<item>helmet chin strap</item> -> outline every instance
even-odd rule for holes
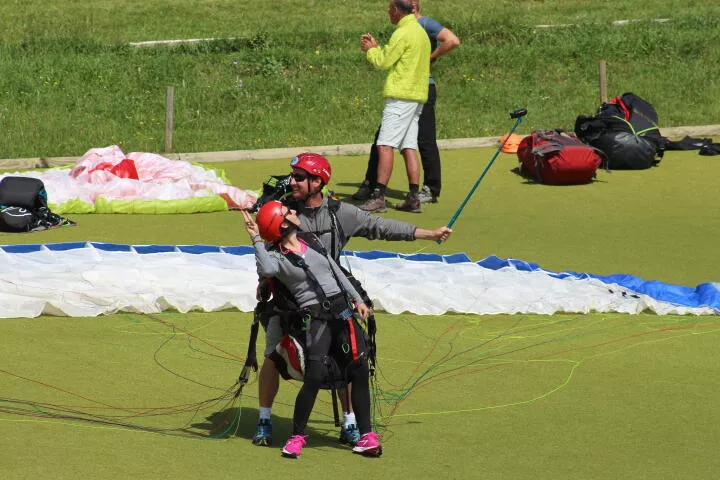
[[[282,225],[279,227],[279,231],[282,239],[283,238],[284,238],[292,232],[298,230],[299,230],[299,226],[292,222],[286,219],[283,223],[286,225]]]
[[[321,189],[314,193],[309,193],[305,195],[300,199],[298,200],[305,206],[309,206],[308,203],[311,199],[316,197],[321,198],[322,196],[322,189]]]
[[[317,191],[310,193],[308,193],[308,194],[304,200],[306,203],[308,199],[309,199],[316,196],[322,196],[322,190],[324,186],[323,184]]]

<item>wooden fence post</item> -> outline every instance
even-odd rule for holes
[[[171,86],[167,87],[166,102],[165,134],[164,152],[168,153],[172,152],[174,109],[174,87]]]
[[[608,99],[607,94],[607,83],[606,60],[602,58],[599,62],[599,82],[600,102],[603,103],[607,102]]]

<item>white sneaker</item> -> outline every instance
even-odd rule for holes
[[[428,203],[436,203],[438,202],[436,194],[435,196],[428,186],[423,186],[418,195],[419,200],[421,204]]]

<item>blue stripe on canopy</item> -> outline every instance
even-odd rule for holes
[[[607,284],[616,284],[626,289],[649,296],[658,300],[680,305],[692,307],[708,306],[720,310],[720,290],[712,283],[705,283],[692,287],[670,284],[654,280],[648,281],[636,276],[625,274],[604,275],[605,276],[574,272],[570,271],[558,272],[547,271],[536,264],[514,259],[501,259],[495,255],[476,262],[483,267],[495,270],[508,267],[523,271],[542,271],[558,278],[564,278],[571,277],[580,279],[587,278],[595,278]]]
[[[648,281],[630,274],[598,275],[570,271],[558,272],[548,271],[534,263],[513,259],[502,259],[496,256],[490,256],[475,263],[487,269],[495,270],[510,268],[521,271],[541,271],[551,276],[562,279],[570,277],[579,279],[593,278],[609,285],[615,284],[624,289],[651,297],[657,300],[689,307],[709,307],[720,310],[720,283],[702,283],[695,287],[670,284],[654,280]],[[178,251],[191,254],[222,253],[233,255],[252,255],[254,250],[251,246],[178,245],[128,245],[98,242],[69,242],[67,243],[19,245],[0,246],[1,251],[12,254],[21,254],[41,251],[46,249],[52,251],[64,251],[83,248],[96,248],[104,251],[119,252],[134,252],[138,254],[146,254]],[[450,264],[466,263],[472,261],[464,252],[449,255],[427,254],[422,253],[409,255],[392,252],[374,250],[363,252],[343,251],[344,254],[367,260],[397,258],[408,261],[439,262]]]

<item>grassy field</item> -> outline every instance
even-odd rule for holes
[[[163,2],[100,0],[91,3],[63,0],[51,4],[32,0],[0,4],[4,27],[0,36],[0,127],[4,133],[0,158],[82,155],[88,148],[117,144],[129,151],[163,151],[166,87],[175,86],[174,152],[216,151],[291,146],[369,143],[378,123],[382,101],[380,94],[384,74],[368,67],[357,46],[360,33],[370,31],[383,41],[393,32],[386,15],[386,1],[286,0],[279,2],[212,0]],[[505,2],[458,0],[451,2],[424,2],[424,13],[437,18],[459,35],[464,44],[432,66],[439,83],[439,138],[479,137],[505,133],[507,111],[526,106],[531,111],[523,128],[572,128],[577,115],[594,113],[599,102],[597,66],[601,57],[608,61],[608,90],[611,97],[631,90],[655,104],[663,126],[717,124],[720,66],[718,17],[712,3],[651,0],[638,6],[619,1]],[[131,41],[216,38],[223,40],[177,46],[133,47]],[[612,24],[617,20],[640,20],[622,25]],[[535,28],[548,23],[562,28]]]
[[[283,461],[277,448],[256,448],[249,441],[257,417],[255,377],[239,402],[232,403],[232,387],[245,353],[251,314],[228,311],[211,313],[144,315],[121,313],[95,318],[6,319],[1,322],[5,358],[0,373],[2,379],[0,460],[4,478],[167,478],[205,476],[220,478],[291,474],[304,478],[333,478],[349,469],[373,476],[478,478],[712,479],[720,464],[714,452],[720,441],[716,428],[717,366],[718,318],[620,314],[444,316],[379,315],[380,370],[376,379],[375,424],[384,435],[385,455],[376,461],[355,457],[336,443],[327,394],[321,396],[309,426],[310,444],[298,462]],[[457,222],[454,235],[446,245],[352,241],[349,248],[448,253],[464,251],[477,260],[491,254],[533,261],[550,269],[629,274],[687,285],[717,280],[715,239],[720,233],[720,223],[713,202],[720,163],[692,152],[669,152],[659,167],[644,172],[598,172],[598,182],[585,186],[553,187],[531,184],[511,172],[516,157],[502,154]],[[0,243],[34,243],[85,240],[131,243],[246,245],[248,241],[236,212],[188,215],[75,215],[78,226],[33,234],[3,235]],[[443,151],[447,188],[438,204],[426,206],[422,216],[391,211],[390,216],[430,226],[446,223],[495,149]],[[268,176],[287,171],[287,160],[221,163],[234,184],[248,189]],[[332,157],[335,174],[332,187],[341,197],[353,193],[363,168],[364,157]],[[284,382],[274,413],[278,444],[287,436],[296,384]],[[390,188],[391,197],[398,200],[404,187],[399,171]]]
[[[257,417],[255,377],[237,403],[231,398],[246,348],[251,313],[227,312],[145,315],[122,313],[95,318],[4,319],[0,322],[4,359],[0,368],[0,463],[3,479],[234,478],[288,476],[321,479],[349,475],[375,478],[592,479],[715,479],[720,468],[718,457],[718,317],[601,314],[573,315],[379,315],[379,366],[375,403],[375,425],[383,433],[384,457],[375,461],[354,456],[336,442],[327,395],[321,396],[309,424],[310,444],[298,462],[281,460],[278,448],[256,448],[249,441]],[[0,126],[4,133],[0,157],[79,156],[89,148],[116,143],[128,151],[161,152],[165,87],[176,86],[176,152],[369,142],[380,114],[382,74],[367,68],[357,48],[357,35],[366,31],[389,37],[385,0],[192,1],[64,0],[50,3],[30,0],[0,3]],[[656,104],[663,126],[718,123],[718,19],[713,2],[649,0],[640,5],[616,1],[510,2],[426,0],[423,9],[457,32],[464,45],[438,63],[440,138],[498,135],[508,130],[507,112],[521,105],[531,110],[522,128],[572,127],[575,115],[589,113],[597,106],[596,64],[600,57],[608,59],[610,95],[632,90]],[[453,236],[447,244],[351,241],[349,249],[448,253],[465,252],[475,260],[494,255],[532,261],[548,269],[608,274],[625,273],[685,286],[718,280],[716,239],[720,234],[716,183],[720,162],[693,152],[668,152],[659,167],[644,171],[599,171],[597,183],[557,188],[532,184],[510,171],[518,164],[514,155],[501,155],[457,222]],[[248,244],[237,212],[189,215],[72,215],[78,226],[30,234],[0,234],[0,244],[100,241],[135,244]],[[389,211],[386,215],[433,228],[447,222],[495,151],[490,149],[443,151],[445,188],[439,204],[426,206],[422,216]],[[288,159],[218,164],[238,188],[257,188],[267,176],[288,171]],[[365,157],[334,157],[332,189],[343,198],[355,191],[364,170]],[[284,382],[275,410],[276,447],[288,436],[296,384]],[[212,37],[233,39],[178,47],[134,48],[129,41]],[[399,165],[389,189],[390,200],[400,200],[406,187]],[[667,23],[643,22],[613,26],[613,20],[669,18]],[[574,24],[566,28],[534,29],[537,24]]]
[[[291,475],[301,478],[336,479],[339,472],[374,477],[555,479],[560,478],[713,479],[720,463],[714,452],[720,441],[714,399],[720,390],[716,372],[719,326],[717,318],[658,317],[653,315],[464,316],[421,317],[380,315],[380,369],[377,380],[376,417],[386,451],[381,459],[359,458],[336,442],[328,394],[322,392],[309,426],[310,442],[297,462],[281,458],[278,448],[255,448],[250,441],[257,415],[254,381],[234,408],[225,393],[239,372],[250,317],[247,313],[143,316],[123,313],[101,318],[46,318],[3,321],[4,359],[1,374],[3,389],[0,417],[3,477],[7,479],[42,478],[228,478]],[[296,384],[284,382],[276,405],[274,426],[278,444],[288,436]]]

